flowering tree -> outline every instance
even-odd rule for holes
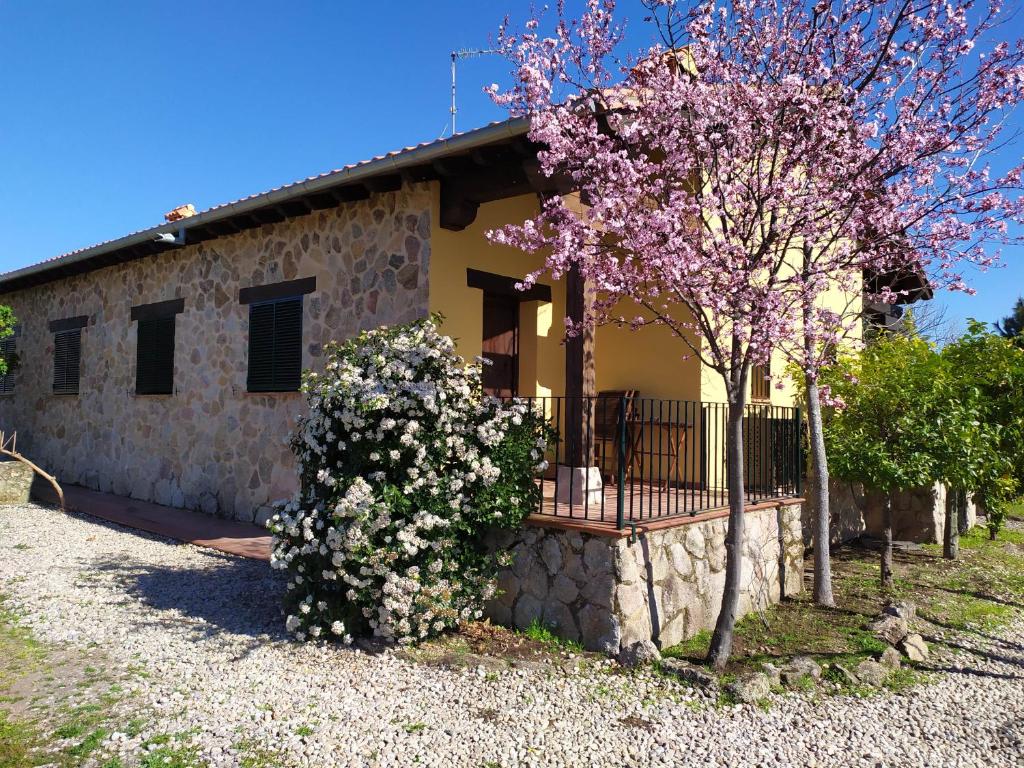
[[[832,602],[828,570],[828,477],[821,434],[817,372],[859,318],[826,299],[827,292],[860,296],[862,274],[928,275],[937,283],[964,289],[959,264],[990,265],[984,243],[1006,238],[1005,221],[1021,218],[1021,167],[993,175],[983,161],[999,140],[1005,114],[1022,98],[1022,44],[987,43],[1003,19],[997,2],[977,13],[968,0],[834,0],[809,4],[801,0],[735,0],[719,3],[645,0],[656,42],[638,55],[622,54],[624,31],[613,21],[614,0],[589,0],[581,19],[567,20],[561,3],[550,35],[543,34],[544,16],[531,19],[521,34],[502,26],[497,43],[515,67],[515,82],[507,92],[491,86],[494,100],[531,119],[530,137],[545,147],[538,157],[543,173],[572,178],[585,205],[580,212],[558,197],[547,198],[537,218],[491,233],[496,241],[547,254],[545,271],[557,279],[572,272],[584,276],[592,296],[584,324],[614,322],[637,329],[653,324],[666,325],[680,341],[680,354],[694,355],[723,379],[729,404],[728,455],[730,510],[725,593],[708,656],[719,667],[729,657],[739,595],[744,507],[742,429],[751,367],[779,350],[793,359],[805,375],[816,473],[816,595],[821,603]],[[883,282],[873,289],[881,300],[894,300],[898,292]]]
[[[311,407],[292,439],[302,473],[300,493],[268,523],[274,535],[272,566],[288,571],[287,629],[301,640],[335,635],[349,642],[353,635],[368,633],[399,642],[414,642],[480,616],[484,601],[493,594],[497,558],[488,550],[483,536],[490,527],[515,527],[538,504],[540,491],[534,477],[543,471],[548,426],[521,401],[502,403],[483,394],[478,365],[467,366],[455,353],[452,339],[438,333],[436,320],[429,319],[406,326],[377,329],[327,351],[325,373],[308,373],[302,386]]]

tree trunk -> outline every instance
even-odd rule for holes
[[[712,637],[707,661],[720,671],[724,668],[731,654],[735,626],[738,611],[741,581],[744,537],[744,518],[745,494],[743,448],[743,429],[744,399],[742,393],[738,398],[731,394],[728,414],[727,445],[728,488],[729,508],[728,528],[725,542],[726,552],[725,580],[721,607]]]
[[[814,501],[812,513],[814,524],[814,578],[813,599],[818,606],[834,607],[830,558],[830,522],[829,473],[823,433],[822,417],[817,382],[812,376],[806,376],[807,406],[810,450],[812,461],[810,482]]]
[[[968,492],[964,490],[959,500],[959,510],[958,531],[960,535],[965,535],[968,531],[967,506],[968,504]]]
[[[943,558],[957,560],[959,552],[959,513],[961,490],[948,487],[946,495],[945,510],[945,526],[943,546]]]
[[[891,589],[893,585],[893,513],[891,492],[887,491],[883,497],[883,540],[881,552],[881,589]]]

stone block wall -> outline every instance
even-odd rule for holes
[[[647,638],[666,648],[715,625],[724,584],[726,518],[719,517],[641,533],[635,539],[550,528],[534,527],[495,536],[494,546],[512,552],[513,564],[498,574],[499,595],[488,605],[488,615],[496,622],[523,628],[538,620],[565,638],[581,642],[588,649],[615,655],[622,646]],[[803,545],[799,504],[753,510],[747,513],[740,614],[763,608],[802,589]]]
[[[238,301],[241,288],[315,276],[317,289],[303,301],[303,368],[319,368],[325,344],[380,325],[409,321],[427,314],[432,198],[430,184],[411,184],[394,193],[373,195],[368,199],[3,295],[21,322],[17,348],[21,361],[12,393],[0,395],[0,429],[18,432],[19,449],[62,481],[144,500],[248,520],[268,515],[271,501],[292,495],[298,474],[286,439],[304,405],[299,393],[255,394],[247,392],[248,307]],[[173,395],[135,395],[136,327],[129,315],[132,306],[183,297],[185,310],[177,316]],[[82,333],[80,395],[52,395],[54,342],[48,321],[81,315],[90,318]]]
[[[945,533],[945,523],[947,488],[940,482],[932,486],[919,488],[895,494],[893,498],[894,539],[922,543],[942,543]],[[882,499],[875,494],[869,494],[865,501],[865,530],[868,535],[880,537],[882,533]],[[968,495],[966,528],[970,528],[977,524],[977,506],[972,498]]]
[[[13,505],[24,504],[28,502],[35,472],[25,464],[15,460],[0,460],[0,505]]]
[[[865,530],[864,514],[861,508],[864,496],[864,489],[862,485],[831,479],[829,486],[830,524],[831,543],[838,544],[858,538]],[[808,547],[812,545],[814,530],[813,508],[814,492],[809,482],[805,481],[803,488],[805,500],[802,506],[802,528],[804,545]]]

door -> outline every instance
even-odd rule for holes
[[[482,356],[490,360],[493,364],[484,366],[482,377],[485,392],[492,395],[505,397],[517,395],[518,371],[519,301],[515,298],[492,293],[483,292],[483,325]]]

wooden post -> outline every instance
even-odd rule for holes
[[[566,367],[565,378],[566,411],[565,436],[566,453],[565,463],[571,467],[589,467],[593,462],[592,450],[593,440],[593,401],[587,399],[596,396],[596,382],[594,358],[594,327],[589,323],[580,333],[566,340]],[[593,292],[577,265],[570,268],[566,278],[566,312],[569,319],[575,324],[583,322],[593,301]]]

